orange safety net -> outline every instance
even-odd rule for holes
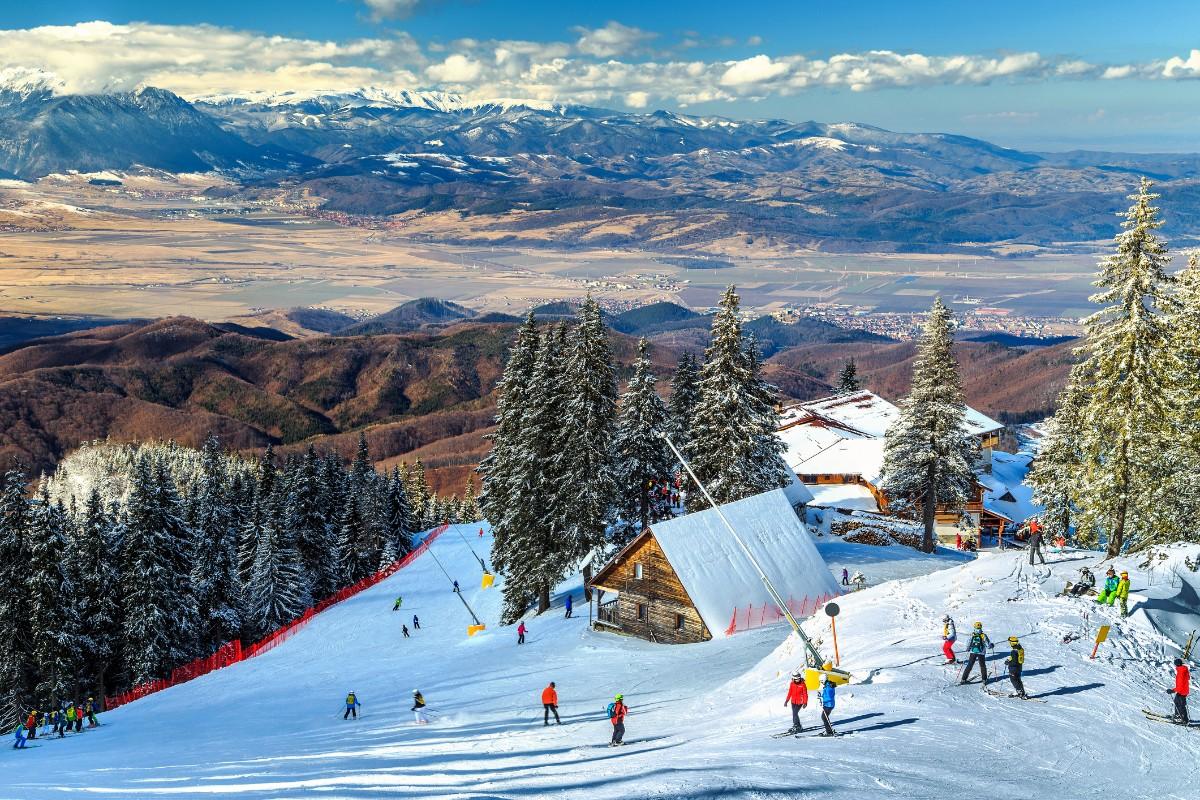
[[[758,606],[752,605],[735,608],[729,625],[725,631],[727,636],[743,631],[759,628],[785,619],[784,614],[774,603],[766,603]],[[785,604],[794,618],[802,618],[810,616],[840,594],[836,592],[824,594],[813,598],[806,596],[799,602],[789,597]]]

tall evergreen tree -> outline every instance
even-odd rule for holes
[[[652,523],[664,517],[669,512],[656,492],[651,493],[651,485],[667,479],[675,463],[675,458],[661,435],[669,428],[668,410],[655,389],[655,378],[651,371],[647,339],[640,340],[633,375],[622,398],[612,447],[617,458],[615,472],[619,495],[620,523],[612,544],[621,548]]]
[[[671,392],[668,405],[669,419],[669,434],[676,447],[686,455],[690,451],[691,428],[700,399],[699,370],[695,356],[688,351],[681,356],[671,382]]]
[[[224,455],[217,440],[211,436],[203,446],[198,486],[191,500],[195,539],[191,575],[199,619],[199,652],[211,653],[223,644],[240,637],[242,630],[240,610],[242,603],[237,551],[239,532],[232,514]]]
[[[301,459],[294,466],[289,476],[285,526],[292,534],[314,599],[322,599],[331,595],[339,588],[341,572],[337,547],[337,539],[329,520],[331,508],[323,504],[321,470],[321,460],[311,444]]]
[[[119,599],[120,583],[119,557],[122,547],[118,537],[116,524],[107,510],[98,488],[93,487],[79,515],[71,545],[72,572],[75,583],[75,601],[80,631],[80,659],[83,679],[100,697],[108,693],[113,669],[118,660],[121,642],[120,637],[121,607]]]
[[[755,440],[755,446],[752,452],[752,460],[758,471],[756,483],[763,490],[785,487],[790,483],[790,475],[782,456],[786,447],[776,433],[779,427],[779,413],[780,401],[777,387],[769,383],[762,374],[762,357],[757,338],[751,334],[746,343],[745,354],[747,365],[748,381],[745,394],[759,433]]]
[[[1200,395],[1200,253],[1194,251],[1188,255],[1187,265],[1176,277],[1175,303],[1168,320],[1171,372],[1167,376],[1171,386],[1171,420],[1173,430],[1170,443],[1164,457],[1169,477],[1161,500],[1166,518],[1154,535],[1139,537],[1138,547],[1175,541],[1200,541],[1200,534],[1195,525],[1195,520],[1200,517],[1200,403],[1195,402]]]
[[[943,504],[960,513],[975,490],[976,479],[973,467],[978,455],[977,445],[966,429],[966,411],[957,361],[953,353],[953,313],[937,298],[926,322],[914,364],[911,391],[902,403],[900,415],[886,433],[882,486],[894,505],[901,509],[911,506],[920,508],[924,528],[923,551],[934,552],[937,505]]]
[[[462,522],[474,522],[482,519],[477,496],[475,491],[473,478],[469,477],[468,478],[460,508],[460,517]]]
[[[385,542],[380,567],[386,566],[412,551],[412,538],[417,529],[413,513],[407,498],[403,477],[398,467],[394,467],[390,474],[383,483],[384,496],[383,501],[386,507],[386,529]]]
[[[251,621],[259,633],[265,633],[293,620],[301,614],[309,604],[310,598],[301,559],[290,533],[279,520],[273,519],[266,522],[259,537],[253,573],[247,591]]]
[[[837,388],[837,394],[851,394],[860,390],[861,385],[857,375],[857,368],[856,363],[853,358],[848,358],[839,374],[839,380]]]
[[[34,658],[39,678],[35,691],[40,702],[46,706],[74,696],[78,646],[78,622],[72,600],[75,590],[67,573],[68,549],[65,512],[53,503],[43,485],[29,516],[30,568],[27,583],[30,602],[30,616],[26,623],[32,632]]]
[[[1047,423],[1041,446],[1029,469],[1026,481],[1033,489],[1033,500],[1043,507],[1040,518],[1049,536],[1070,536],[1076,505],[1076,492],[1078,488],[1078,474],[1082,467],[1082,452],[1080,448],[1080,431],[1083,423],[1082,411],[1085,398],[1079,368],[1074,368],[1059,399],[1057,410]],[[1089,530],[1076,537],[1076,544],[1094,546],[1096,542]]]
[[[1169,504],[1165,501],[1173,429],[1170,424],[1173,375],[1179,368],[1171,348],[1167,319],[1174,313],[1173,278],[1166,273],[1167,249],[1155,232],[1161,225],[1150,182],[1143,178],[1116,239],[1115,252],[1101,261],[1097,292],[1090,300],[1104,308],[1084,320],[1087,333],[1080,370],[1086,392],[1081,441],[1083,469],[1079,474],[1077,527],[1085,537],[1107,541],[1107,556],[1116,557],[1127,545],[1136,549],[1171,529]]]
[[[26,477],[21,471],[11,470],[4,474],[0,490],[0,713],[14,714],[29,707],[34,699],[33,642],[29,633],[30,599],[26,589],[26,580],[30,570],[29,506],[24,496]],[[15,721],[11,716],[0,721],[7,725]]]

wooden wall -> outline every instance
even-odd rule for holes
[[[594,588],[619,591],[616,622],[621,632],[652,641],[668,643],[689,643],[709,640],[711,636],[655,538],[651,534],[621,555],[611,569],[606,568],[593,583]],[[639,621],[637,612],[639,604],[645,609],[645,621]],[[636,564],[642,564],[642,578],[636,578]],[[677,630],[678,615],[683,617],[683,631]],[[605,630],[607,626],[597,625],[597,630]]]

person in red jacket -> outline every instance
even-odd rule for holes
[[[623,702],[623,694],[617,694],[613,703],[609,705],[608,709],[611,722],[613,726],[613,733],[610,746],[615,747],[623,744],[623,738],[625,731],[624,720],[628,713],[628,708]]]
[[[541,699],[544,709],[544,725],[549,726],[548,718],[551,713],[555,716],[556,724],[562,725],[557,709],[558,699],[555,682],[551,682],[542,692]]]
[[[37,710],[31,710],[25,723],[25,727],[28,731],[27,738],[32,739],[36,739],[37,714]]]
[[[808,697],[808,691],[801,672],[797,671],[792,673],[785,700],[785,706],[790,704],[793,724],[790,732],[799,733],[802,729],[799,714],[800,710],[806,708]]]
[[[527,631],[526,627],[523,621],[519,625],[517,630],[518,636],[518,645],[525,644],[525,635]]]
[[[1187,707],[1187,699],[1190,689],[1190,671],[1181,658],[1176,658],[1174,662],[1175,668],[1175,687],[1166,691],[1174,695],[1174,720],[1180,724],[1189,725],[1189,717]]]

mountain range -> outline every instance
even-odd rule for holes
[[[94,95],[67,95],[51,76],[25,75],[0,86],[0,176],[33,180],[52,173],[149,168],[178,172],[217,170],[238,181],[235,194],[252,201],[289,202],[299,197],[325,211],[390,219],[437,218],[445,224],[413,228],[413,238],[571,246],[637,246],[676,251],[721,245],[726,251],[754,243],[838,250],[962,252],[1014,244],[1054,247],[1110,237],[1117,229],[1116,213],[1141,174],[1157,180],[1167,213],[1167,232],[1178,236],[1200,227],[1200,156],[1090,152],[1032,153],[1005,148],[978,139],[941,133],[897,133],[862,124],[720,119],[664,112],[630,113],[582,106],[516,101],[472,103],[452,94],[367,88],[346,92],[225,95],[186,99],[159,88]]]

